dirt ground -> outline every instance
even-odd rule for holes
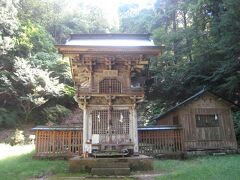
[[[46,177],[35,179],[30,179],[33,180],[122,180],[120,179],[127,180],[153,180],[157,177],[164,175],[163,173],[151,172],[144,174],[138,174],[138,173],[128,176],[107,176],[103,177],[91,176],[74,176],[68,177],[54,176]]]

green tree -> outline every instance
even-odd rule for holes
[[[73,82],[72,80],[70,67],[68,59],[65,59],[63,58],[59,55],[55,53],[50,53],[40,52],[38,53],[37,53],[30,59],[33,64],[39,67],[41,67],[41,69],[44,69],[52,72],[51,75],[51,77],[57,77],[59,78],[59,82],[71,86],[73,86]]]
[[[11,0],[0,0],[0,12],[1,16],[0,21],[0,56],[7,53],[10,50],[14,47],[14,40],[13,36],[15,31],[18,29],[17,12],[16,5],[17,7],[17,1]]]
[[[119,12],[120,26],[120,32],[127,33],[147,33],[151,32],[151,28],[154,21],[154,13],[153,9],[142,9],[140,10],[137,4],[133,4],[129,3],[130,4],[123,4],[119,7],[118,14]]]
[[[164,1],[158,0],[155,6],[156,17],[153,29],[155,42],[165,45],[164,54],[159,58],[152,60],[151,72],[155,74],[155,83],[147,86],[147,96],[150,101],[146,106],[147,113],[152,115],[156,112],[159,113],[168,107],[172,106],[200,90],[204,88],[210,89],[216,93],[222,95],[236,103],[240,103],[239,88],[240,90],[239,63],[239,31],[239,19],[240,15],[237,7],[240,5],[238,1],[207,1],[209,0],[191,1]],[[160,97],[156,101],[156,97]]]
[[[43,52],[51,53],[56,51],[56,50],[53,44],[54,44],[54,40],[53,39],[41,26],[37,25],[35,25],[29,21],[22,23],[16,36],[16,42],[15,51],[16,51],[15,55],[22,57],[27,57],[32,55],[35,54],[40,51]]]
[[[26,60],[18,58],[15,61],[14,69],[15,69],[14,75],[9,78],[5,77],[5,84],[7,85],[8,91],[15,97],[16,101],[24,113],[24,121],[27,122],[32,111],[36,108],[42,105],[48,101],[51,97],[56,96],[61,96],[63,92],[63,88],[64,88],[63,84],[59,84],[59,82],[57,78],[50,77],[50,73],[46,70],[42,70],[29,64]]]

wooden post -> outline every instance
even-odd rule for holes
[[[136,152],[137,154],[139,149],[138,146],[138,137],[137,122],[137,117],[136,104],[134,104],[133,109],[133,120],[132,118],[133,124],[133,130],[132,128],[133,134],[134,149],[135,154]]]
[[[36,150],[35,151],[37,156],[39,152],[39,130],[37,130],[35,136],[35,144]]]
[[[87,148],[85,148],[87,140],[88,134],[88,121],[87,117],[88,119],[87,115],[87,111],[86,102],[84,102],[83,113],[83,143],[82,141],[83,147],[83,153],[85,153],[85,149]]]
[[[57,155],[55,154],[55,150],[56,146],[55,148],[56,144],[58,145],[58,143],[55,144],[56,138],[55,140],[56,136],[55,135],[56,131],[53,131],[52,138],[52,150],[53,156]]]
[[[68,143],[68,156],[71,156],[71,150],[72,146],[71,139],[71,131],[68,131],[68,141],[67,139]]]

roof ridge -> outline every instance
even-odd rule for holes
[[[240,106],[236,104],[219,95],[212,92],[207,89],[202,89],[202,90],[196,93],[190,97],[182,101],[174,106],[170,108],[165,112],[160,114],[160,115],[153,117],[152,120],[155,120],[166,115],[171,112],[176,110],[179,107],[183,105],[196,98],[205,93],[209,93],[222,99],[225,101],[226,101],[234,105],[235,106],[239,107]]]

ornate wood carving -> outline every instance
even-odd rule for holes
[[[125,105],[130,104],[134,103],[133,102],[129,97],[116,97],[114,101],[113,99],[113,104],[116,105],[122,105],[127,104]]]
[[[94,105],[108,105],[108,100],[104,97],[93,97],[89,100],[89,104]]]

